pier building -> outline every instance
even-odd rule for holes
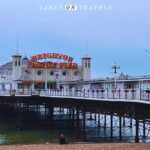
[[[150,88],[150,75],[140,76],[132,76],[126,75],[122,73],[116,77],[110,77],[95,79],[91,79],[91,58],[86,55],[81,58],[81,64],[78,64],[73,61],[73,57],[67,55],[56,53],[44,53],[35,55],[30,58],[24,57],[18,53],[12,54],[12,60],[3,65],[0,66],[0,90],[36,90],[59,89],[69,89],[92,90],[100,90],[104,89],[117,90],[121,90],[125,92],[128,90],[145,90]]]

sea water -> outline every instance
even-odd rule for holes
[[[40,111],[34,112],[28,112],[22,113],[21,127],[19,131],[16,128],[16,117],[11,117],[7,115],[0,118],[0,144],[32,144],[39,143],[37,144],[44,143],[58,143],[58,141],[59,137],[62,131],[66,138],[69,143],[78,142],[78,139],[76,139],[76,129],[72,128],[71,127],[71,123],[70,121],[66,121],[68,116],[67,115],[67,109],[63,109],[63,113],[59,114],[59,111],[55,111],[54,115],[53,128],[49,130],[46,123],[44,118],[45,112],[44,108],[41,107]],[[119,121],[117,116],[113,116],[113,137],[111,140],[110,134],[111,130],[110,125],[110,117],[111,116],[107,115],[107,123],[106,127],[102,124],[104,124],[104,115],[101,115],[101,125],[98,129],[97,124],[97,122],[93,120],[92,119],[88,120],[88,116],[86,116],[86,126],[85,130],[86,134],[84,140],[91,142],[123,142],[133,143],[134,142],[135,132],[135,123],[134,119],[132,125],[134,126],[130,127],[129,124],[130,123],[128,118],[124,119],[126,120],[126,125],[122,127],[122,140],[120,141],[119,136]],[[80,119],[80,124],[83,124],[83,119],[81,114]],[[140,128],[139,134],[142,132],[142,128]],[[92,118],[94,118],[94,114],[91,114]],[[149,140],[148,137],[146,142],[150,141]],[[142,138],[139,142],[143,142]],[[146,131],[146,134],[148,134],[148,131]],[[98,119],[97,117],[96,120]]]

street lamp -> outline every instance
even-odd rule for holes
[[[112,68],[114,71],[115,76],[114,81],[114,89],[118,88],[116,86],[116,79],[117,69],[120,69],[120,66],[117,65],[116,60],[115,62],[112,66]]]

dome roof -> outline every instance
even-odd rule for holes
[[[86,53],[86,55],[82,57],[82,59],[86,58],[91,59],[91,57],[89,57]]]
[[[17,56],[22,57],[17,51],[16,53],[12,55],[12,57],[16,57]]]
[[[29,59],[25,56],[27,55],[25,55],[22,60],[22,64],[26,64],[28,61]]]

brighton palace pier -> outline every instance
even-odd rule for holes
[[[87,139],[89,126],[87,127],[88,121],[93,122],[98,130],[98,137],[112,140],[116,136],[120,139],[128,137],[123,128],[126,123],[128,132],[132,128],[135,132],[129,137],[134,137],[135,142],[144,141],[149,141],[150,139],[149,132],[150,134],[150,76],[133,77],[122,73],[116,76],[118,67],[115,63],[112,67],[114,70],[114,77],[108,78],[91,79],[91,58],[87,55],[81,58],[81,65],[77,64],[71,56],[57,53],[42,53],[30,57],[32,58],[23,57],[18,53],[12,55],[12,60],[0,67],[0,115],[15,115],[17,129],[23,128],[23,121],[26,119],[30,119],[30,117],[26,118],[23,114],[27,112],[31,118],[28,122],[35,119],[32,115],[39,111],[44,111],[43,125],[52,129],[57,117],[55,112],[55,108],[64,108],[68,110],[66,115],[68,115],[70,124],[76,131],[76,137],[78,138],[82,136],[82,139]],[[59,112],[60,118],[62,119],[62,111]],[[116,123],[115,119],[119,119],[120,120]],[[108,129],[108,134],[106,135],[106,129]],[[99,132],[101,127],[102,132]],[[58,125],[64,125],[62,123]],[[60,120],[64,122],[65,120]],[[116,130],[114,131],[115,126]]]
[[[73,90],[88,91],[110,92],[115,93],[130,93],[135,92],[140,90],[144,90],[149,93],[148,88],[150,88],[150,76],[146,76],[134,77],[126,75],[122,73],[115,78],[108,78],[91,79],[91,58],[87,55],[81,58],[81,66],[73,62],[73,58],[69,56],[61,54],[55,53],[48,53],[40,54],[33,56],[29,59],[25,56],[26,57],[22,57],[19,53],[15,53],[17,54],[12,55],[12,61],[0,66],[0,90],[2,91],[15,90],[21,92],[32,90],[32,91],[41,90],[50,90],[54,89],[67,90]]]
[[[73,58],[69,56],[61,54],[55,53],[39,54],[35,56],[32,56],[30,60],[26,57],[22,58],[22,56],[18,53],[17,53],[12,56],[12,61],[9,62],[5,64],[0,67],[0,89],[3,90],[13,90],[11,89],[20,90],[29,90],[56,89],[76,88],[79,82],[84,81],[90,80],[91,76],[91,70],[90,66],[91,58],[87,56],[83,57],[82,60],[82,65],[78,67],[78,64],[73,62]]]

